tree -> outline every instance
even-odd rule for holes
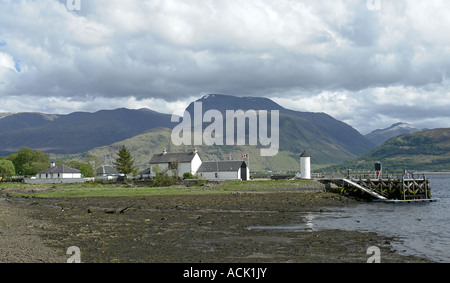
[[[174,184],[177,178],[177,176],[170,176],[167,174],[167,170],[165,170],[163,171],[160,166],[156,165],[152,167],[152,171],[155,173],[155,177],[153,179],[153,185],[158,187],[165,186],[170,186]]]
[[[125,175],[125,180],[127,176],[127,174],[129,174],[135,172],[135,168],[133,167],[134,163],[134,159],[132,158],[131,154],[125,146],[123,145],[117,154],[118,156],[115,161],[114,164],[115,168],[121,173]]]
[[[9,160],[0,159],[0,177],[5,178],[9,178],[15,175],[15,169],[13,163]]]
[[[28,147],[21,147],[18,153],[10,155],[8,158],[13,164],[17,173],[21,175],[35,175],[39,172],[46,169],[50,167],[49,156],[41,151],[34,151]]]

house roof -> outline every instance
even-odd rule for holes
[[[45,174],[70,173],[81,173],[81,171],[67,166],[65,165],[57,165],[52,167],[38,173],[39,174]]]
[[[102,166],[96,169],[96,173],[99,174],[119,174],[119,173],[115,167],[111,165],[102,165]]]
[[[187,163],[191,162],[197,153],[192,151],[193,152],[181,153],[168,153],[154,154],[151,160],[150,159],[150,164],[154,164],[167,163],[177,160],[181,163]]]
[[[138,173],[138,175],[141,175],[150,174],[151,172],[150,168],[146,168],[146,169]]]
[[[203,162],[201,166],[199,168],[197,172],[218,172],[216,171],[225,172],[231,172],[238,171],[242,166],[247,167],[245,161],[212,161],[210,162]]]

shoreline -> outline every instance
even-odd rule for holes
[[[322,208],[351,205],[359,202],[337,194],[320,191],[308,191],[300,190],[287,192],[253,192],[206,195],[176,195],[133,197],[108,197],[45,199],[0,199],[0,231],[10,244],[0,247],[1,262],[50,262],[65,263],[69,256],[65,253],[70,246],[78,246],[81,251],[81,262],[104,263],[293,263],[301,262],[320,263],[364,263],[368,261],[367,249],[375,245],[381,249],[381,262],[416,263],[434,261],[413,256],[400,255],[389,244],[396,239],[374,233],[365,233],[354,231],[333,230],[308,232],[253,229],[248,227],[286,225],[305,222],[305,216],[312,212],[320,212]]]

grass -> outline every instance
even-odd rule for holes
[[[83,197],[130,197],[160,195],[220,194],[238,192],[256,192],[283,191],[314,187],[315,182],[310,180],[258,180],[245,182],[239,181],[228,181],[216,186],[193,186],[189,187],[183,186],[159,187],[139,186],[130,186],[123,184],[113,184],[91,183],[78,184],[42,185],[10,184],[6,183],[0,184],[0,189],[6,191],[11,190],[10,196],[14,197],[35,198],[60,198]]]

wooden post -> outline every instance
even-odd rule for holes
[[[404,200],[406,200],[405,191],[405,190],[404,175],[403,177],[402,175],[402,188],[403,192]]]

